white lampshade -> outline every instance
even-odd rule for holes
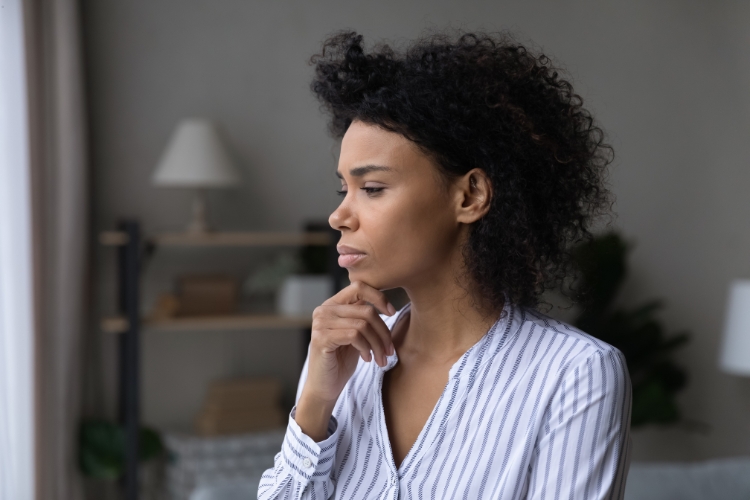
[[[195,118],[182,120],[172,135],[167,147],[162,156],[152,177],[152,181],[155,185],[165,187],[204,188],[213,188],[228,187],[240,184],[241,178],[237,169],[220,138],[215,124],[208,120]]]
[[[732,374],[750,376],[750,280],[734,280],[731,285],[728,306],[726,314],[722,348],[720,360],[720,365],[723,370]]]

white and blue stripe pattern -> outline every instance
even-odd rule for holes
[[[340,395],[329,424],[329,436],[318,444],[301,432],[291,412],[282,450],[275,456],[275,466],[264,473],[258,489],[258,499],[448,499],[622,500],[629,463],[631,385],[623,356],[617,349],[571,326],[536,311],[507,304],[502,318],[451,367],[446,387],[411,450],[397,469],[392,455],[381,397],[383,374],[397,363],[397,354],[389,356],[386,367],[360,360],[355,372]],[[390,329],[411,308],[409,303],[392,317],[381,316]],[[298,401],[308,369],[306,360],[297,390]]]

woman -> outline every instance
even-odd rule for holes
[[[535,55],[507,36],[465,34],[457,38],[436,36],[417,41],[402,55],[383,45],[366,53],[360,35],[349,31],[329,38],[318,56],[312,89],[332,115],[331,131],[342,139],[338,170],[343,200],[329,218],[330,225],[341,232],[339,265],[348,269],[351,284],[314,311],[311,341],[282,447],[259,484],[258,498],[305,498],[622,499],[629,459],[630,381],[620,351],[571,326],[535,311],[541,293],[569,275],[569,245],[591,236],[588,229],[596,216],[606,212],[610,197],[602,179],[612,154],[580,100],[543,55]],[[381,290],[403,287],[411,302],[396,312]]]

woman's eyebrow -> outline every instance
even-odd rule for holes
[[[365,165],[367,166],[356,167],[350,170],[349,173],[352,177],[361,177],[368,173],[375,171],[394,171],[391,167],[375,165]],[[337,178],[343,179],[343,177],[337,169],[336,174]]]

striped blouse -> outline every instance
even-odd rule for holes
[[[294,419],[296,405],[291,411],[283,444],[274,461],[274,467],[265,471],[259,484],[258,499],[459,499],[547,500],[622,499],[629,465],[631,384],[621,351],[571,326],[531,309],[507,304],[504,316],[450,368],[448,383],[412,447],[399,467],[395,465],[388,436],[381,394],[384,373],[398,363],[398,353],[388,356],[385,368],[360,359],[357,368],[340,395],[328,426],[328,438],[318,443],[302,432]],[[410,307],[409,303],[391,317],[380,315],[391,329]],[[308,358],[305,362],[297,390],[297,402],[307,374]]]

